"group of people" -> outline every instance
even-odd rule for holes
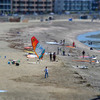
[[[53,55],[50,51],[50,61],[56,61],[56,52],[53,53]],[[45,78],[48,78],[48,69],[46,65],[44,72],[45,72]]]
[[[50,51],[50,61],[56,61],[56,52],[53,53],[53,55]]]
[[[50,51],[50,61],[56,61],[56,53],[54,51],[53,55]],[[46,65],[44,72],[45,72],[45,78],[48,78],[48,69]],[[82,53],[83,59],[85,55],[85,51],[83,49]]]
[[[65,38],[64,40],[60,40],[60,44],[65,45]]]
[[[50,61],[56,61],[56,52],[53,53],[53,55],[50,51]],[[44,72],[45,72],[45,78],[48,78],[48,69],[46,65]]]

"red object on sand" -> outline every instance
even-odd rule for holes
[[[67,46],[65,47],[72,48],[76,48],[72,46]]]
[[[73,47],[75,47],[75,42],[73,42]]]
[[[24,49],[32,49],[32,47],[24,47]]]

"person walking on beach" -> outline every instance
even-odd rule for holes
[[[54,51],[53,56],[53,61],[56,61],[56,53]]]
[[[52,53],[50,51],[50,61],[52,61]]]
[[[82,54],[84,59],[85,53],[85,51],[83,49]]]
[[[65,50],[63,50],[63,56],[65,56]]]
[[[45,72],[45,78],[48,78],[48,69],[46,65],[44,72]]]
[[[65,45],[65,38],[63,41],[63,45]]]

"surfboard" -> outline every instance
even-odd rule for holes
[[[27,55],[27,58],[36,58],[38,56],[36,55]]]
[[[24,49],[32,49],[32,47],[24,47]]]
[[[34,53],[36,52],[25,50],[24,51],[25,52],[30,53]]]
[[[83,62],[89,62],[91,61],[89,60],[73,60],[71,61]],[[95,62],[96,61],[92,61],[90,62]]]
[[[84,56],[84,58],[90,58],[90,56]],[[83,56],[80,56],[78,57],[83,58]]]
[[[65,47],[72,48],[76,48],[72,46],[67,46]]]
[[[59,43],[57,42],[45,42],[48,44],[55,45],[59,45]]]

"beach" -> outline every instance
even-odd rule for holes
[[[31,20],[27,23],[21,23],[23,22],[17,23],[12,23],[8,22],[0,23],[0,81],[0,90],[6,90],[6,92],[2,93],[1,92],[0,100],[91,100],[94,98],[99,98],[100,92],[99,94],[100,81],[99,76],[100,78],[100,63],[96,64],[98,63],[92,62],[94,63],[86,62],[79,62],[75,60],[91,60],[88,58],[80,58],[82,55],[81,51],[85,50],[86,54],[86,56],[90,56],[94,55],[97,56],[97,59],[100,60],[100,52],[96,50],[90,50],[90,47],[87,46],[78,41],[77,38],[78,35],[81,34],[88,32],[97,31],[100,29],[100,22],[98,21],[91,22],[90,20],[74,20],[70,22],[71,21],[60,19],[62,20],[56,20],[40,22],[40,20]],[[31,59],[27,59],[26,55],[25,57],[24,47],[29,46],[31,46],[31,37],[34,36],[39,40],[40,44],[44,47],[47,54],[44,55],[43,59],[38,62],[37,63],[38,58]],[[54,61],[50,62],[49,57],[49,52],[56,52],[57,54],[57,47],[66,49],[65,50],[65,56],[62,55],[62,52],[59,53],[55,62]],[[60,42],[60,40],[64,40],[65,38],[65,44],[71,46],[73,42],[75,42],[76,48],[69,48],[65,46],[59,45],[52,45],[45,43],[48,42]],[[20,64],[21,65],[17,66],[14,64],[8,64],[8,61],[13,59],[14,60],[20,60]],[[49,77],[45,79],[44,76],[44,70],[47,65],[49,72]],[[84,66],[82,65],[88,66],[88,69],[85,69],[75,68],[72,66]],[[70,54],[70,56],[67,55]]]

